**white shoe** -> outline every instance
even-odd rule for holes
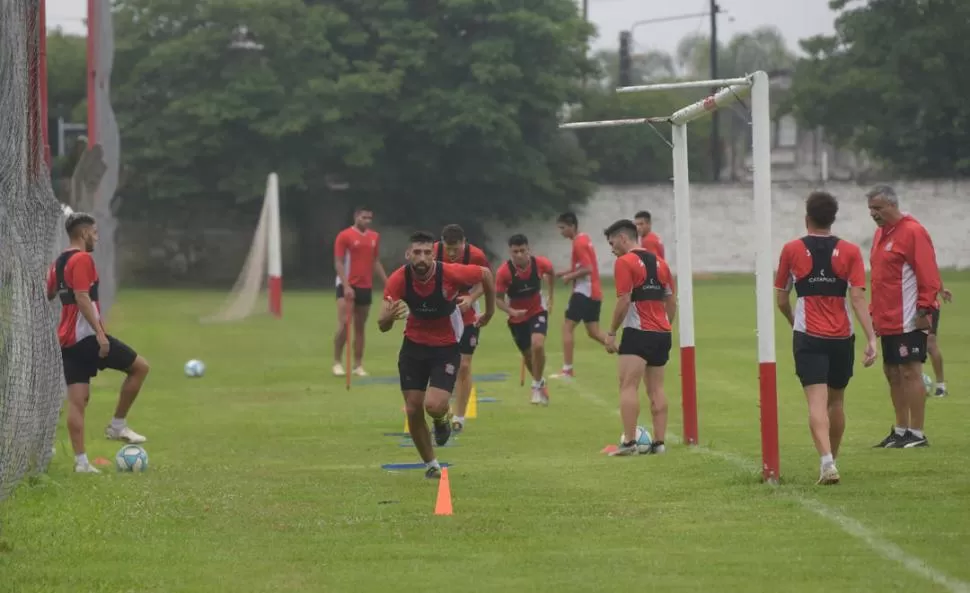
[[[342,364],[338,362],[333,365],[332,369],[333,375],[338,376],[345,376],[346,372]]]
[[[530,403],[534,405],[538,405],[542,404],[542,395],[540,391],[536,389],[533,389],[531,398]]]
[[[94,467],[89,463],[76,463],[74,467],[74,473],[93,473],[97,474],[102,472]]]
[[[114,429],[110,425],[105,428],[105,437],[111,440],[120,440],[132,444],[138,444],[146,442],[147,438],[135,432],[126,425],[119,429]]]
[[[819,479],[817,483],[819,485],[832,485],[840,483],[840,476],[836,467],[833,463],[832,465],[827,465],[821,469]]]
[[[353,374],[360,377],[364,377],[368,376],[368,373],[364,370],[362,366],[358,366],[353,370]]]

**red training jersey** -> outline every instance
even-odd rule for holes
[[[665,252],[664,245],[659,236],[652,231],[640,238],[640,244],[641,248],[649,252],[662,259],[665,259]]]
[[[550,260],[541,256],[535,256],[535,271],[531,260],[524,268],[519,268],[509,260],[496,271],[496,295],[507,294],[513,282],[513,276],[510,266],[515,269],[515,278],[523,282],[529,282],[535,272],[541,287],[543,275],[554,275],[554,269]],[[541,289],[527,296],[519,297],[509,296],[509,305],[511,309],[525,310],[524,314],[517,316],[509,316],[508,324],[523,323],[535,316],[547,311],[548,304],[546,298]]]
[[[479,248],[466,242],[464,252],[459,252],[458,257],[454,259],[449,258],[447,253],[442,243],[436,242],[433,247],[436,259],[446,263],[453,263],[482,266],[490,269],[490,264],[484,252]],[[468,310],[463,313],[463,322],[466,326],[474,324],[480,312],[479,304],[477,300]],[[470,285],[461,288],[459,295],[466,295],[470,293],[474,285]]]
[[[671,332],[671,324],[667,314],[664,300],[651,300],[637,300],[632,302],[621,327],[654,332]],[[614,266],[614,278],[617,297],[633,293],[636,288],[648,284],[650,280],[646,265],[637,252],[646,250],[634,249],[616,259]],[[674,294],[674,286],[669,268],[662,258],[656,257],[656,278],[651,279],[662,288],[664,297]]]
[[[76,252],[67,262],[64,268],[64,281],[67,287],[75,291],[90,291],[99,279],[94,260],[90,253],[77,250],[66,250]],[[75,304],[62,304],[60,319],[57,331],[60,344],[62,348],[69,347],[89,336],[96,335],[96,331],[81,313],[79,307]],[[47,294],[55,294],[57,290],[56,262],[50,266],[47,282]],[[101,325],[100,303],[92,298],[98,322]]]
[[[335,240],[334,249],[335,257],[343,261],[346,276],[352,288],[373,288],[373,275],[375,262],[378,261],[380,234],[370,229],[362,231],[354,225],[338,233]],[[335,284],[340,285],[341,281],[338,274]]]
[[[915,330],[917,309],[938,309],[937,296],[943,286],[936,260],[935,250],[928,232],[915,218],[907,214],[895,224],[877,228],[870,251],[871,295],[870,310],[875,331],[880,335],[897,335]]]
[[[571,257],[571,271],[584,267],[591,269],[590,274],[574,280],[573,292],[582,294],[589,297],[593,300],[602,301],[601,283],[598,268],[598,262],[592,242],[588,234],[580,233],[573,239]]]
[[[483,268],[476,265],[469,265],[435,262],[426,280],[419,279],[412,272],[412,289],[418,297],[431,297],[436,285],[436,266],[442,266],[442,295],[446,301],[456,300],[462,287],[480,283],[483,279]],[[407,317],[404,333],[405,337],[418,344],[433,346],[449,346],[459,343],[465,328],[460,311],[456,308],[451,315],[433,319],[421,319],[413,315]],[[384,291],[384,300],[395,301],[405,299],[407,292],[405,270],[408,266],[402,266],[393,272],[388,278]]]
[[[794,311],[794,330],[816,337],[829,338],[846,338],[853,335],[854,330],[849,313],[849,303],[845,294],[851,287],[864,288],[866,280],[864,265],[860,248],[853,243],[828,235],[810,235],[784,244],[775,278],[775,288],[786,292],[795,287],[799,293]],[[811,247],[817,245],[814,256]]]

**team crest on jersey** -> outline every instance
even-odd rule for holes
[[[908,349],[906,345],[900,345],[899,348],[899,353],[900,357],[906,357],[909,353]]]
[[[450,363],[445,366],[445,373],[449,375],[454,375],[455,373],[455,366]]]
[[[884,249],[886,252],[891,251],[893,246],[893,242],[891,241],[887,243]]]
[[[475,336],[471,336],[469,342],[470,346],[475,348],[478,342],[477,338]]]

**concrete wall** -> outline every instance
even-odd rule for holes
[[[753,197],[750,184],[733,185],[691,185],[693,262],[696,273],[754,272],[754,238],[758,232],[753,220]],[[903,210],[911,213],[925,225],[933,238],[940,268],[970,269],[970,182],[942,181],[919,181],[893,184],[901,198]],[[669,263],[677,265],[672,185],[657,186],[601,187],[597,195],[587,206],[577,209],[581,230],[589,233],[594,241],[602,274],[612,275],[613,257],[601,230],[618,219],[632,217],[637,210],[646,209],[652,213],[654,229],[664,240]],[[867,260],[875,225],[868,215],[865,196],[866,187],[850,183],[827,183],[824,188],[840,200],[840,211],[834,230],[835,234],[860,245]],[[772,198],[773,209],[772,234],[775,255],[785,242],[804,233],[804,199],[811,191],[821,188],[820,183],[775,183]],[[505,239],[515,231],[528,234],[534,251],[550,258],[558,269],[569,264],[569,243],[559,236],[553,219],[532,221],[511,227],[489,226],[490,248],[497,253],[505,253]]]

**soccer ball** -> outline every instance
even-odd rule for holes
[[[926,393],[929,394],[931,393],[933,386],[933,382],[929,375],[925,374],[922,375],[922,379]]]
[[[647,453],[652,443],[652,438],[648,430],[642,426],[637,426],[636,431],[636,439],[637,447],[640,453]],[[625,434],[621,434],[620,441],[621,445],[628,440]]]
[[[137,445],[131,445],[129,444],[122,447],[117,453],[115,457],[116,465],[119,472],[142,472],[146,470],[148,466],[148,456],[146,451],[141,447]]]
[[[195,378],[204,376],[205,366],[203,362],[196,359],[192,359],[185,364],[184,371],[186,376]]]

